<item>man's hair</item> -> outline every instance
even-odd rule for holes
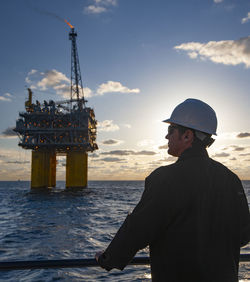
[[[215,140],[211,137],[213,135],[203,132],[190,128],[179,125],[177,125],[177,129],[182,136],[187,130],[191,130],[192,131],[194,135],[194,139],[193,143],[198,145],[198,144],[206,148],[211,146]]]

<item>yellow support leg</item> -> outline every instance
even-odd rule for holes
[[[66,161],[66,187],[69,188],[82,188],[87,186],[87,153],[83,152],[82,152],[70,151],[72,152],[67,152]]]
[[[49,164],[50,157],[49,159],[49,152],[39,151],[32,151],[31,178],[31,188],[44,188],[48,187],[48,183],[49,169],[50,165]]]
[[[51,151],[49,157],[49,173],[48,178],[49,176],[48,183],[48,187],[55,187],[56,185],[56,153],[53,151]]]

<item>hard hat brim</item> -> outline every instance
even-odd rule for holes
[[[172,123],[182,126],[196,130],[201,131],[197,128],[193,128],[195,127],[192,125],[186,124],[180,123],[182,122],[178,123],[177,121],[170,118],[165,120],[164,120],[161,122],[168,123]],[[203,132],[205,133],[217,136],[216,132]]]

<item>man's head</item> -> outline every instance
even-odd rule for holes
[[[168,153],[171,155],[179,157],[183,151],[190,147],[195,143],[205,148],[210,146],[214,141],[211,137],[212,134],[216,135],[217,124],[217,120],[216,115],[214,111],[210,106],[203,102],[199,100],[195,99],[187,99],[182,103],[175,108],[170,118],[163,121],[169,123],[170,123],[166,137],[169,141],[168,144],[169,148]]]
[[[175,124],[170,124],[168,128],[168,134],[166,135],[166,139],[168,139],[168,153],[173,156],[179,157],[182,153],[184,151],[188,148],[191,147],[194,139],[194,135],[192,130],[188,129],[183,132],[181,127]]]

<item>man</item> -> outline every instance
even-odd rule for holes
[[[158,168],[145,179],[145,189],[141,199],[131,214],[127,216],[123,224],[106,250],[95,255],[99,264],[108,271],[114,268],[123,269],[131,260],[138,250],[142,249],[149,245],[152,280],[156,282],[233,282],[238,281],[238,271],[240,248],[248,243],[250,239],[250,218],[248,205],[241,182],[237,176],[223,165],[209,158],[206,148],[214,142],[210,135],[216,135],[217,119],[214,111],[208,104],[196,99],[187,99],[175,108],[170,118],[164,121],[170,124],[166,138],[168,139],[168,153],[179,158],[174,164]]]

